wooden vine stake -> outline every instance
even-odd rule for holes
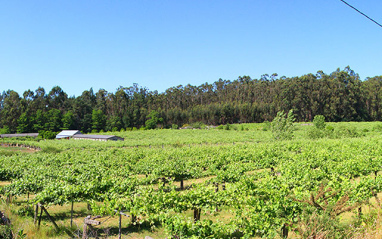
[[[194,222],[196,222],[200,220],[201,209],[199,208],[195,208],[194,211]]]
[[[39,228],[41,223],[42,214],[44,211],[50,221],[52,222],[55,227],[57,231],[59,231],[59,227],[58,226],[51,216],[48,212],[43,205],[39,204],[38,205],[41,209],[38,225],[38,229]]]
[[[101,224],[101,222],[94,220],[101,217],[100,216],[96,216],[92,218],[90,215],[88,216],[84,219],[83,234],[82,238],[85,239],[89,238],[88,237],[87,233],[87,229],[88,227],[91,228],[93,224],[94,225],[96,226]]]
[[[37,203],[35,206],[36,206],[34,216],[34,224],[36,224],[37,220],[39,207]]]
[[[215,182],[214,184],[215,188],[215,193],[218,193],[219,189],[219,183]],[[218,212],[219,210],[218,206],[216,206],[215,211]]]
[[[121,224],[122,218],[121,220],[122,215],[120,213],[119,216],[119,237],[117,238],[121,239],[122,232],[121,229]]]
[[[12,202],[12,194],[10,194],[7,196],[6,203],[7,204],[13,203]]]
[[[283,238],[288,238],[289,231],[287,226],[285,223],[282,228],[282,234]]]
[[[38,222],[38,230],[40,227],[42,216],[42,212],[43,214],[42,207],[40,210],[40,214]]]
[[[70,224],[72,228],[73,224],[73,209],[74,203],[72,200],[71,207],[71,224]]]
[[[122,234],[122,228],[121,223],[122,219],[122,215],[128,217],[130,216],[126,214],[122,211],[119,211],[115,210],[113,211],[119,214],[119,237],[117,238],[121,239],[122,237],[121,238]]]

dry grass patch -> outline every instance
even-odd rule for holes
[[[11,184],[11,182],[9,181],[0,181],[0,187],[1,187]]]

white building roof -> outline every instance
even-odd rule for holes
[[[82,135],[76,135],[72,137],[74,138],[81,139],[85,139],[102,140],[123,140],[121,141],[125,140],[123,138],[112,135],[86,135],[80,134]]]
[[[13,137],[38,137],[39,134],[37,133],[19,133],[15,134],[2,134],[1,133],[0,138]]]
[[[56,135],[56,139],[71,137],[74,137],[72,136],[79,134],[83,134],[78,130],[64,130],[62,131],[58,134]]]

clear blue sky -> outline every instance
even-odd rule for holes
[[[338,0],[237,0],[136,0],[102,0],[53,0],[13,1],[0,0],[0,91],[12,89],[22,94],[27,89],[35,90],[41,85],[48,93],[53,86],[58,85],[70,96],[77,96],[92,86],[95,92],[102,88],[114,93],[119,86],[130,86],[134,83],[161,92],[172,86],[192,84],[212,83],[218,79],[235,80],[239,76],[247,75],[257,79],[263,74],[277,73],[281,76],[293,77],[322,70],[328,74],[340,67],[342,69],[348,65],[363,78],[382,75],[382,29]],[[377,0],[347,1],[377,21],[382,22],[382,2]]]

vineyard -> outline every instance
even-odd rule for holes
[[[292,140],[275,140],[266,124],[248,124],[238,125],[229,130],[217,129],[152,130],[119,132],[114,133],[125,138],[124,142],[110,142],[63,140],[0,139],[0,152],[1,210],[13,215],[22,226],[15,228],[20,237],[46,234],[38,237],[65,238],[105,237],[116,238],[143,238],[147,236],[158,238],[350,238],[363,233],[365,229],[372,226],[378,216],[382,189],[382,123],[331,123],[322,131],[314,131],[312,124],[295,123]],[[6,151],[16,144],[25,147],[42,149],[32,152]]]

